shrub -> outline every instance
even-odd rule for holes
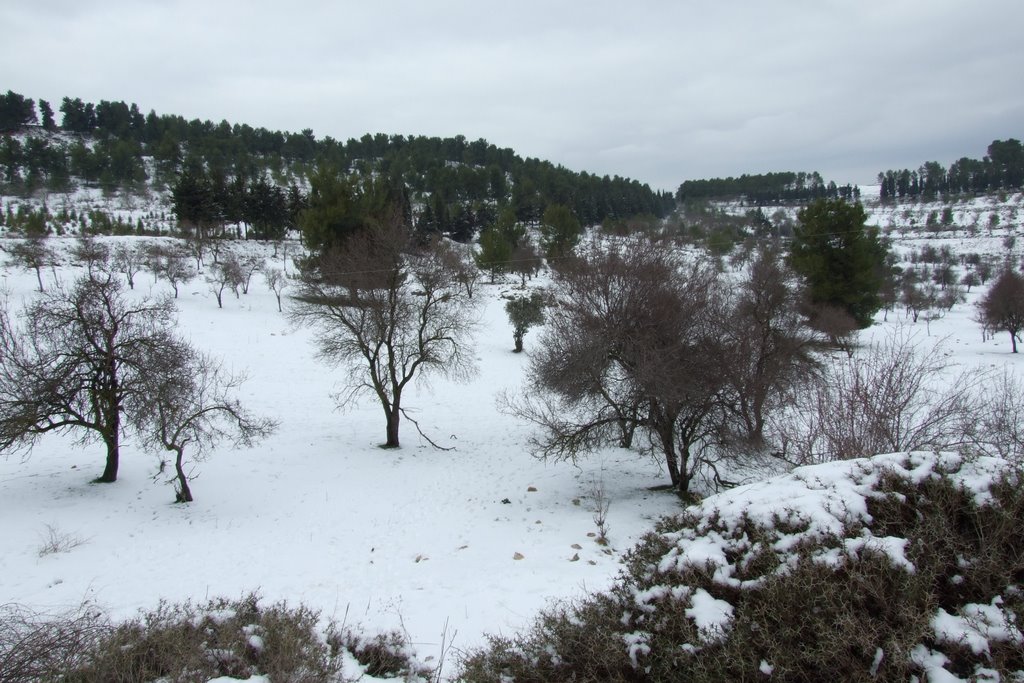
[[[663,522],[626,557],[624,569],[611,591],[547,609],[527,632],[513,638],[492,637],[486,647],[466,654],[462,681],[688,681],[785,680],[936,680],[940,674],[1010,680],[1024,673],[1024,589],[1024,544],[1022,475],[997,459],[964,460],[960,456],[910,453],[798,469],[785,477],[741,488],[711,499]]]
[[[244,679],[261,675],[272,681],[299,683],[343,682],[342,663],[347,652],[372,676],[403,676],[407,681],[430,673],[416,664],[409,645],[395,633],[372,639],[329,624],[324,635],[320,627],[318,613],[305,606],[292,607],[283,602],[263,607],[254,593],[237,600],[215,599],[203,605],[161,603],[157,609],[133,620],[115,626],[101,612],[88,604],[70,615],[41,616],[19,607],[0,608],[0,683],[18,683],[41,680],[60,680],[72,683],[133,683],[137,681],[204,682],[223,675]]]
[[[39,614],[18,605],[0,605],[0,683],[16,683],[45,680],[55,680],[60,673],[73,670],[85,663],[88,653],[96,647],[101,640],[109,635],[111,626],[102,613],[91,605],[85,604],[73,612],[57,615]]]

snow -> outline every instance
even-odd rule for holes
[[[1024,644],[1024,638],[1019,628],[1014,622],[1014,616],[1001,608],[1002,599],[998,595],[989,605],[972,603],[961,608],[961,616],[953,615],[940,608],[932,620],[932,627],[937,641],[941,643],[961,644],[968,647],[976,654],[988,653],[990,641],[1013,642]]]
[[[685,615],[694,622],[698,629],[704,642],[714,642],[724,637],[732,620],[733,606],[725,600],[717,599],[710,595],[706,590],[699,588],[693,594],[691,598],[691,607],[685,610]]]
[[[229,369],[249,374],[240,397],[254,411],[277,418],[282,425],[274,436],[253,449],[220,448],[196,467],[193,504],[173,504],[173,488],[157,477],[158,457],[126,442],[118,482],[106,486],[89,483],[102,470],[102,445],[77,446],[70,437],[46,436],[30,456],[0,455],[0,601],[55,613],[90,600],[116,618],[130,618],[166,599],[173,602],[220,597],[239,598],[255,590],[265,602],[307,603],[327,618],[376,630],[407,631],[421,658],[440,654],[444,629],[457,649],[482,645],[484,632],[510,632],[527,624],[548,602],[609,586],[619,568],[619,558],[659,517],[679,510],[675,495],[647,490],[668,480],[658,464],[627,451],[608,449],[575,464],[539,462],[527,450],[530,428],[496,409],[496,394],[519,387],[536,330],[526,336],[526,353],[516,354],[500,296],[513,285],[478,287],[486,302],[476,350],[480,373],[466,385],[437,380],[408,392],[404,403],[432,438],[455,451],[438,452],[419,439],[411,424],[404,423],[401,450],[381,450],[385,424],[379,407],[369,400],[341,414],[330,399],[342,375],[316,361],[308,330],[290,327],[259,275],[246,296],[226,296],[221,310],[201,278],[182,288],[178,302],[181,331],[198,347],[221,356]],[[610,549],[594,541],[592,482],[599,480],[613,504],[608,515]],[[10,268],[1,273],[13,309],[35,296],[35,273]],[[38,555],[49,525],[58,535],[82,542],[66,552]],[[137,279],[136,295],[171,291],[145,273]],[[84,269],[64,265],[55,272],[67,284]]]
[[[658,573],[682,572],[689,568],[713,568],[713,581],[724,586],[741,587],[757,583],[758,578],[741,581],[736,575],[742,573],[747,558],[755,555],[758,549],[751,542],[743,529],[750,520],[766,528],[779,563],[778,571],[785,572],[790,563],[788,559],[796,549],[814,544],[814,560],[835,566],[866,551],[883,555],[894,565],[912,574],[916,569],[906,556],[907,539],[874,536],[865,525],[869,524],[868,501],[879,494],[876,488],[884,472],[917,484],[928,477],[948,476],[957,486],[970,493],[980,506],[990,501],[989,486],[1006,465],[1003,460],[986,457],[967,459],[956,454],[911,452],[890,454],[797,468],[788,474],[739,487],[708,498],[688,511],[701,520],[696,526],[665,535],[674,545],[657,563]],[[859,536],[848,537],[847,529],[864,526]]]
[[[476,348],[479,373],[466,385],[437,380],[408,391],[405,405],[433,439],[454,451],[434,451],[406,422],[399,451],[381,450],[385,429],[380,409],[370,399],[341,414],[331,400],[342,374],[316,361],[309,331],[292,327],[278,311],[276,299],[257,275],[247,296],[225,298],[222,310],[201,278],[181,288],[180,329],[198,347],[222,357],[229,369],[249,375],[240,397],[252,409],[281,421],[277,434],[251,450],[222,448],[196,467],[193,504],[173,505],[173,489],[157,475],[158,458],[126,442],[117,484],[90,485],[102,466],[102,446],[78,446],[69,438],[47,436],[30,456],[0,455],[0,600],[54,613],[90,601],[120,619],[157,607],[158,602],[240,597],[256,590],[265,602],[306,603],[338,623],[407,633],[421,658],[440,654],[445,636],[460,650],[483,644],[484,633],[510,633],[524,626],[549,602],[611,586],[623,553],[662,516],[682,511],[673,494],[648,490],[668,479],[658,464],[621,449],[605,449],[575,464],[539,462],[528,453],[529,427],[496,409],[496,396],[518,389],[537,330],[526,336],[526,353],[515,355],[501,296],[516,289],[510,284],[479,286],[477,295],[485,300]],[[655,568],[662,573],[709,567],[716,583],[743,588],[743,557],[755,551],[742,529],[746,519],[772,521],[777,530],[770,543],[784,572],[792,550],[870,521],[867,504],[884,470],[913,481],[950,475],[982,505],[990,503],[989,484],[1003,463],[988,458],[968,462],[955,453],[897,453],[794,470],[769,481],[755,481],[706,499],[693,509],[716,524],[670,535],[673,546]],[[915,343],[964,367],[1018,367],[1004,338],[984,339],[972,318],[980,287],[964,303],[920,331]],[[959,616],[938,610],[932,623],[937,642],[959,642],[982,649],[987,638],[1022,642],[1019,630],[995,604],[967,606]],[[728,629],[732,606],[703,590],[663,584],[634,597],[639,611],[658,600],[677,600],[707,638]],[[835,565],[860,552],[880,553],[910,573],[904,540],[865,533],[819,551],[816,560]],[[35,273],[9,268],[1,274],[13,308],[35,296]],[[594,542],[594,481],[603,481],[611,548]],[[960,680],[942,668],[945,656],[922,645],[912,655],[932,681]],[[968,250],[999,254],[1002,234],[968,239]],[[905,322],[898,310],[861,335],[866,342]],[[138,278],[136,296],[170,291],[145,273]],[[633,659],[646,653],[646,634],[637,631],[624,644]],[[66,541],[63,551],[39,554],[49,532]],[[83,270],[66,264],[55,271],[66,284]],[[362,671],[351,659],[347,672]]]

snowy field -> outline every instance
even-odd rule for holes
[[[458,649],[479,645],[485,632],[507,634],[527,624],[546,603],[610,585],[622,554],[661,516],[680,510],[674,494],[648,490],[668,482],[661,466],[630,452],[609,448],[575,465],[538,462],[528,452],[529,427],[496,409],[496,395],[519,387],[537,329],[526,336],[526,353],[515,355],[501,296],[518,290],[511,283],[478,287],[485,304],[477,333],[478,374],[466,385],[439,380],[410,392],[403,402],[433,439],[453,452],[435,451],[405,422],[400,451],[381,450],[385,424],[380,407],[367,398],[357,409],[338,413],[331,397],[343,375],[315,360],[308,330],[292,328],[258,274],[247,296],[225,296],[223,310],[201,277],[182,288],[178,302],[181,329],[198,348],[218,354],[232,370],[249,374],[241,396],[250,409],[280,420],[279,432],[256,448],[234,451],[223,447],[197,466],[193,504],[173,504],[173,488],[157,475],[158,457],[125,443],[118,483],[90,484],[102,469],[104,451],[100,443],[81,448],[68,439],[46,435],[30,457],[0,456],[0,601],[56,613],[91,601],[118,619],[169,601],[237,598],[256,590],[267,601],[304,602],[326,617],[376,630],[406,631],[422,659],[439,655],[445,638]],[[1005,333],[984,341],[972,306],[984,289],[975,288],[963,303],[939,319],[914,325],[917,342],[965,367],[1020,366]],[[36,273],[9,267],[1,274],[13,310],[36,295]],[[595,543],[594,494],[600,488],[611,502],[608,518],[610,549]],[[908,321],[898,310],[861,335],[864,342]],[[135,296],[170,292],[169,286],[144,273],[137,278]],[[48,287],[56,277],[68,285],[85,270],[66,264],[43,274]],[[975,237],[964,250],[992,253],[1001,250],[1001,237]],[[66,551],[40,555],[40,550],[53,537],[67,541]]]
[[[480,285],[478,295],[486,300],[477,336],[478,375],[467,385],[438,381],[407,394],[403,402],[434,441],[455,451],[439,452],[420,439],[411,423],[403,423],[401,450],[382,450],[385,420],[379,405],[367,399],[355,411],[338,412],[331,397],[342,375],[315,360],[308,330],[293,328],[277,309],[277,301],[257,273],[247,296],[225,295],[223,310],[201,277],[182,288],[179,301],[181,329],[197,347],[220,355],[230,369],[249,373],[241,398],[252,410],[280,420],[279,432],[256,448],[237,451],[221,448],[197,467],[193,504],[175,505],[173,488],[157,476],[158,456],[125,443],[116,484],[90,484],[103,468],[103,444],[79,447],[67,439],[47,434],[28,458],[0,455],[0,604],[17,603],[44,611],[62,611],[89,600],[119,619],[156,606],[160,600],[182,601],[259,592],[266,601],[304,602],[331,618],[371,629],[406,629],[422,658],[439,655],[443,631],[458,649],[480,644],[484,632],[509,632],[526,624],[547,601],[607,586],[617,571],[619,556],[660,516],[679,509],[673,494],[647,490],[668,481],[659,465],[625,451],[608,450],[575,465],[538,462],[527,452],[528,427],[496,410],[496,394],[519,386],[535,331],[526,336],[526,354],[516,354],[500,294],[516,290],[510,285]],[[2,275],[13,311],[37,294],[35,273],[8,267]],[[598,486],[611,501],[608,519],[611,552],[594,542],[593,493]],[[145,272],[137,277],[136,294],[171,292]],[[40,557],[52,531],[75,547]],[[63,266],[55,274],[66,284],[85,271],[81,267]],[[54,273],[43,272],[48,287]]]

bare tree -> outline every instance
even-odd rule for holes
[[[309,325],[316,331],[320,359],[346,369],[349,385],[339,396],[340,404],[347,405],[367,392],[377,398],[386,416],[386,448],[398,448],[401,416],[409,417],[402,408],[403,391],[415,378],[435,374],[462,380],[474,370],[471,342],[476,320],[475,306],[443,259],[433,249],[417,250],[398,214],[386,222],[349,237],[343,247],[310,260],[301,275],[298,293],[288,315],[297,323]]]
[[[174,293],[174,299],[178,298],[180,284],[188,282],[196,276],[196,272],[189,263],[189,258],[183,250],[172,244],[154,244],[147,250],[148,266],[156,280],[164,279],[171,285]]]
[[[39,436],[49,432],[77,432],[82,442],[100,440],[106,445],[106,464],[98,482],[114,482],[118,474],[121,434],[138,416],[138,404],[150,392],[153,369],[173,367],[175,308],[169,298],[128,302],[123,295],[120,280],[87,278],[79,279],[70,290],[58,287],[25,307],[20,328],[15,327],[5,306],[0,314],[0,449],[23,447],[30,450]]]
[[[481,272],[475,262],[471,253],[442,238],[435,238],[428,247],[434,250],[447,269],[454,273],[456,281],[464,287],[467,297],[472,298],[476,287],[481,278]]]
[[[805,313],[812,329],[824,335],[830,345],[844,352],[849,356],[853,354],[856,334],[859,327],[855,319],[846,311],[839,307],[826,304],[809,305]]]
[[[279,312],[282,312],[282,301],[281,299],[283,291],[288,284],[288,279],[283,270],[274,267],[270,267],[263,270],[265,280],[268,287],[276,296]]]
[[[1008,332],[1011,338],[1012,353],[1017,353],[1017,342],[1024,327],[1024,278],[1010,269],[1005,269],[993,283],[989,290],[979,302],[979,322],[992,332],[999,331]]]
[[[533,243],[524,239],[512,250],[508,266],[510,272],[519,275],[521,288],[525,288],[527,278],[535,276],[543,267],[543,259],[539,251]]]
[[[247,295],[251,280],[255,272],[261,270],[264,266],[264,258],[258,254],[252,253],[247,253],[237,259],[239,270],[242,276],[240,284],[243,293]]]
[[[801,315],[802,296],[797,287],[797,277],[785,266],[778,252],[766,248],[759,250],[733,293],[730,313],[724,321],[723,332],[729,352],[730,362],[721,365],[733,397],[726,405],[736,418],[740,439],[757,449],[765,445],[764,430],[767,415],[786,402],[790,391],[804,382],[813,370],[815,363],[812,353],[818,342]]]
[[[245,274],[237,257],[229,252],[222,260],[213,264],[205,280],[209,283],[211,293],[215,295],[219,308],[223,308],[222,300],[224,291],[228,289],[235,293],[235,297],[239,298],[239,289],[245,281]]]
[[[1018,376],[1008,369],[998,372],[990,372],[979,378],[978,385],[981,389],[978,402],[982,409],[975,423],[977,427],[977,438],[974,446],[978,452],[988,455],[1003,458],[1020,466],[1024,466],[1024,386]]]
[[[985,379],[982,373],[966,371],[952,374],[941,353],[919,354],[912,333],[899,328],[882,341],[862,350],[854,357],[837,358],[825,365],[816,382],[792,395],[792,409],[780,417],[774,436],[781,455],[791,463],[804,464],[869,456],[881,453],[915,450],[961,449],[976,446],[984,401],[980,399]]]
[[[204,260],[209,239],[202,230],[197,229],[185,243],[187,252],[195,261],[195,268],[196,272],[201,274],[203,272]]]
[[[593,247],[577,261],[562,263],[546,330],[531,361],[525,394],[517,400],[505,401],[508,408],[542,428],[534,444],[540,456],[571,460],[592,447],[607,443],[630,444],[637,429],[648,437],[648,448],[665,462],[673,487],[685,494],[696,473],[712,463],[707,456],[716,443],[725,414],[723,401],[727,386],[720,364],[725,362],[726,350],[718,323],[725,317],[719,276],[707,261],[685,261],[678,253],[640,238],[613,247]]]
[[[185,463],[187,448],[192,461],[201,460],[221,442],[226,441],[235,447],[253,445],[271,434],[278,425],[272,420],[255,416],[232,395],[244,381],[244,377],[226,373],[217,361],[182,344],[172,359],[173,367],[155,369],[156,385],[146,398],[140,419],[146,444],[173,454],[175,473],[173,479],[177,502],[192,502],[193,498]]]
[[[16,242],[5,249],[14,259],[17,264],[27,270],[35,270],[36,276],[40,293],[45,291],[41,273],[44,268],[52,266],[56,260],[56,254],[42,237],[30,237]]]
[[[71,251],[72,258],[78,263],[86,267],[88,276],[93,277],[96,273],[107,271],[110,261],[110,249],[106,244],[89,235],[84,234],[78,237],[74,246]]]
[[[0,604],[0,683],[53,680],[62,677],[84,665],[89,660],[89,655],[103,639],[109,637],[114,628],[105,614],[90,603],[84,603],[77,608],[62,614],[42,614],[16,604]]]
[[[130,289],[134,289],[134,277],[144,268],[145,262],[145,255],[142,249],[136,244],[131,244],[121,243],[114,248],[111,263],[114,268],[125,275]]]

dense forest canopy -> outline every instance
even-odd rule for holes
[[[824,198],[854,200],[860,198],[857,186],[846,185],[839,187],[832,181],[825,183],[818,172],[775,172],[764,174],[744,174],[737,178],[733,177],[683,181],[675,195],[680,202],[699,200],[728,200],[741,199],[757,205],[774,204],[786,204],[816,200]]]
[[[28,131],[24,136],[5,135],[0,142],[0,187],[9,193],[29,194],[37,190],[68,191],[77,181],[100,186],[106,190],[137,190],[146,186],[171,187],[179,183],[183,173],[201,174],[213,189],[244,186],[267,180],[287,194],[291,187],[307,188],[309,179],[320,167],[362,177],[385,177],[405,187],[422,228],[468,239],[479,229],[494,222],[498,206],[511,205],[520,221],[537,223],[548,205],[567,205],[584,225],[645,214],[663,217],[675,207],[671,193],[657,192],[636,180],[576,172],[540,159],[519,157],[513,150],[496,146],[482,139],[469,142],[463,135],[450,138],[376,134],[342,142],[329,137],[317,138],[309,128],[297,133],[276,131],[223,121],[217,123],[173,115],[144,114],[135,103],[101,101],[95,104],[64,96],[59,108],[61,123],[57,126],[49,103],[39,100],[42,125],[33,100],[9,91],[0,97],[0,132]],[[41,127],[52,135],[34,134]]]
[[[889,170],[878,173],[881,200],[904,199],[935,199],[940,196],[1020,190],[1024,184],[1024,148],[1018,139],[992,141],[981,161],[964,157],[945,167],[937,161],[926,162],[916,169]],[[819,173],[776,172],[763,174],[746,174],[736,177],[688,180],[681,184],[675,196],[681,202],[711,200],[740,200],[759,205],[802,203],[825,198],[852,201],[859,199],[859,188],[849,185],[838,186],[832,181],[825,183]]]

